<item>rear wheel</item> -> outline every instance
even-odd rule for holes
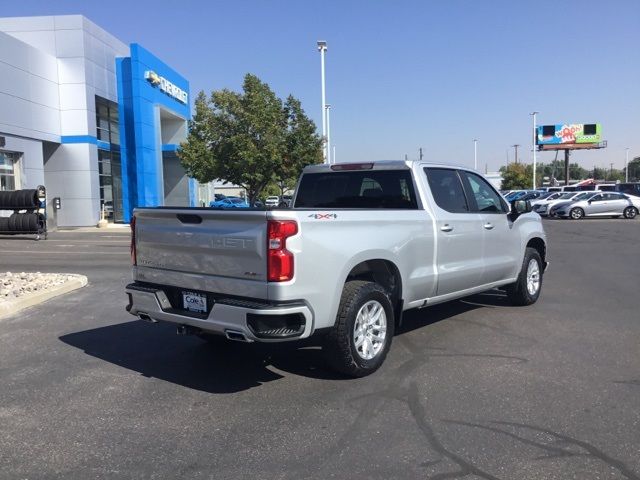
[[[571,208],[569,215],[571,219],[576,220],[582,219],[584,216],[584,211],[580,208],[573,208],[572,210]]]
[[[638,212],[635,207],[631,206],[626,208],[625,209],[623,213],[625,219],[633,219],[637,216]]]
[[[541,292],[543,276],[543,264],[539,252],[533,248],[526,248],[523,262],[520,273],[516,282],[506,287],[506,292],[509,299],[513,305],[520,306],[530,305],[536,302]]]
[[[331,367],[341,373],[355,377],[361,377],[371,374],[381,366],[385,359],[391,344],[394,332],[394,315],[392,305],[386,292],[381,286],[375,283],[366,281],[350,281],[345,284],[341,298],[339,309],[335,325],[325,339],[324,352],[326,358]]]

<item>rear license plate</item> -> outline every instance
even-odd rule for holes
[[[207,309],[207,300],[205,295],[199,293],[183,291],[183,308],[190,311],[195,312],[202,313],[206,313]]]

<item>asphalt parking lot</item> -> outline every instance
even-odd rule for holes
[[[88,275],[89,286],[1,321],[0,328],[0,478],[251,478],[598,479],[640,479],[640,320],[638,298],[640,221],[600,220],[544,221],[550,244],[550,265],[538,304],[514,309],[498,291],[409,313],[382,369],[366,379],[346,380],[325,369],[316,345],[256,346],[233,343],[217,350],[196,338],[175,336],[172,326],[146,324],[126,314],[123,287],[130,280],[128,233],[115,231],[53,233],[47,241],[0,237],[0,270],[8,271],[72,272]]]

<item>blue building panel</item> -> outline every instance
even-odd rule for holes
[[[120,130],[122,173],[123,207],[124,222],[128,222],[135,207],[162,205],[164,201],[163,182],[163,166],[162,153],[164,149],[161,141],[160,108],[188,121],[191,117],[189,102],[189,84],[187,80],[147,50],[137,44],[130,44],[130,57],[116,59],[116,64],[120,121]],[[192,207],[196,205],[197,183],[191,178],[188,183],[189,187],[189,202]]]

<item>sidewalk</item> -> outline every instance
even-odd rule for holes
[[[114,232],[122,233],[126,232],[130,232],[130,224],[108,224],[108,228],[98,228],[97,226],[91,227],[61,227],[54,231],[57,233],[64,233],[93,232],[97,233]]]

